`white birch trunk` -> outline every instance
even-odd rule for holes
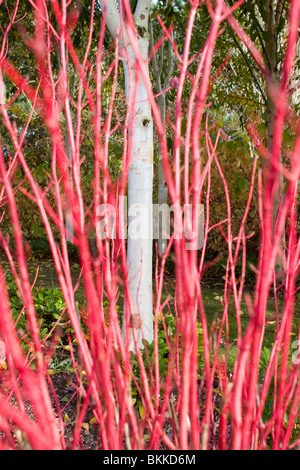
[[[142,338],[142,332],[147,341],[152,342],[153,338],[152,278],[152,248],[153,244],[152,237],[153,230],[152,225],[153,161],[153,123],[149,101],[142,101],[147,99],[145,87],[140,76],[136,97],[136,102],[133,106],[132,126],[128,136],[132,143],[132,151],[130,157],[131,162],[128,175],[128,227],[127,260],[129,284],[134,308],[134,314],[140,314],[142,322],[142,331],[138,331],[140,347],[143,347]],[[134,94],[135,80],[135,72],[133,63],[129,68],[127,63],[124,63],[127,99],[130,103]],[[134,350],[134,345],[131,338],[130,350]]]
[[[132,110],[130,118],[129,145],[131,149],[128,179],[128,226],[127,261],[129,285],[134,311],[129,313],[141,316],[142,328],[138,330],[139,345],[143,349],[143,338],[151,343],[153,339],[152,273],[153,225],[152,219],[153,167],[153,122],[151,108],[144,83],[141,75],[136,76],[135,58],[130,45],[127,40],[127,56],[123,61],[125,76],[125,91],[128,104]],[[149,44],[148,23],[151,0],[138,0],[134,17],[138,32],[137,34],[139,49],[144,60],[148,58]],[[114,38],[120,23],[120,15],[114,0],[101,1],[101,8],[106,2],[107,20],[107,25]],[[134,341],[131,335],[130,342],[130,350],[135,351]]]

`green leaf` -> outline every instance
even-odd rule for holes
[[[38,235],[43,235],[44,233],[44,229],[36,224],[37,223],[33,223],[31,226],[32,231]]]

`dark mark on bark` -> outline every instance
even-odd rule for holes
[[[144,27],[138,26],[137,29],[138,35],[143,38],[144,38],[144,37],[146,33],[146,28]]]
[[[150,120],[146,118],[147,119],[143,119],[142,123],[144,127],[148,127],[148,126],[150,122]]]

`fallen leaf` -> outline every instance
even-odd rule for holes
[[[48,369],[49,376],[50,375],[56,375],[60,373],[60,371],[57,371],[52,369]]]
[[[146,414],[145,411],[144,407],[143,407],[142,403],[139,403],[139,410],[141,418],[144,419]]]
[[[89,422],[90,425],[97,425],[98,423],[98,421],[96,417],[93,417]]]
[[[89,432],[89,423],[83,422],[81,427],[85,429],[85,430]]]

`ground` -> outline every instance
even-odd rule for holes
[[[61,421],[64,428],[65,444],[68,449],[72,447],[75,428],[80,409],[80,395],[76,393],[77,382],[70,366],[69,355],[62,347],[53,360],[53,364],[49,367],[55,395],[61,410]],[[211,325],[214,321],[216,326],[223,315],[223,292],[218,278],[214,280],[207,280],[202,283],[202,292],[208,324]],[[89,407],[82,423],[80,438],[77,448],[92,450],[101,448],[101,442],[99,428],[93,414],[93,409]],[[58,286],[55,268],[51,260],[36,260],[27,262],[31,279],[35,277],[38,267],[38,275],[35,285],[40,285],[47,289],[52,289]],[[229,339],[230,343],[228,363],[229,369],[233,367],[236,351],[236,341],[237,333],[234,304],[231,300],[229,307],[229,314],[230,332]],[[276,322],[274,318],[274,301],[271,297],[268,309],[268,316],[270,320],[266,327],[266,347],[271,346],[274,339],[274,333],[276,329]],[[214,396],[215,422],[217,427],[220,396],[216,385]],[[243,301],[241,316],[242,329],[244,330],[249,320],[245,305]],[[73,263],[72,270],[72,275],[75,283],[80,272],[80,267],[77,263]],[[84,290],[80,285],[76,294],[78,302],[84,302]],[[165,431],[172,440],[173,438],[172,431],[166,423]],[[9,272],[9,265],[2,261],[2,266],[5,272]],[[211,430],[211,446],[213,446],[215,430]],[[26,441],[17,436],[20,441],[20,446],[26,447]],[[52,391],[50,388],[54,409],[56,409],[56,402]],[[201,401],[204,401],[205,391],[201,391]],[[225,351],[225,347],[221,343],[220,348],[221,353]],[[168,293],[171,293],[171,282],[168,286]],[[300,317],[296,306],[296,319]],[[280,311],[283,304],[280,299],[279,303]]]
[[[79,411],[78,406],[78,401],[74,393],[76,393],[76,386],[74,382],[74,377],[70,374],[64,373],[61,373],[51,376],[56,395],[62,411],[62,417],[64,429],[65,443],[67,450],[72,448],[74,432]],[[79,444],[78,448],[89,450],[96,450],[101,448],[100,436],[99,431],[99,426],[94,418],[94,416],[91,408],[89,407],[85,416],[81,430]]]

